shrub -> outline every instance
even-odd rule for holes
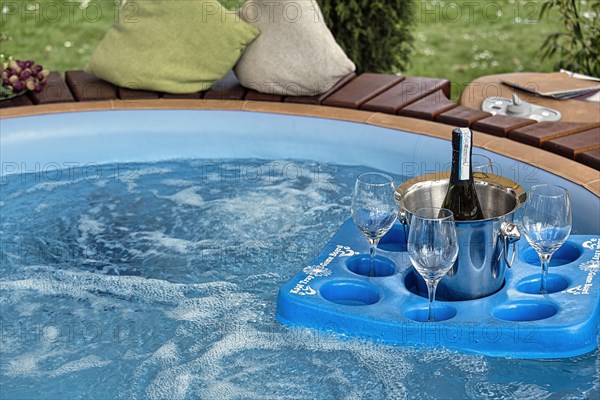
[[[351,59],[355,62],[358,72],[365,72],[397,73],[406,69],[409,64],[409,58],[412,48],[413,37],[411,28],[414,20],[414,0],[317,0],[323,12],[325,20],[337,41]]]
[[[548,0],[542,5],[541,16],[547,15],[551,9],[556,9],[560,12],[565,31],[552,33],[547,37],[542,46],[542,55],[544,59],[558,56],[559,60],[556,67],[593,76],[600,77],[600,1],[592,1],[588,4],[575,0]]]

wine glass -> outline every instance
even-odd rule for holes
[[[570,234],[572,221],[571,205],[568,192],[564,187],[546,184],[531,186],[522,219],[522,227],[526,238],[531,247],[538,253],[542,268],[540,294],[548,294],[546,284],[549,265],[553,253],[563,244]]]
[[[443,208],[422,208],[414,212],[410,220],[408,243],[408,254],[413,266],[426,282],[428,290],[428,322],[434,322],[433,304],[438,283],[452,267],[457,258],[459,249],[453,214],[450,210]]]
[[[473,153],[471,158],[472,172],[475,173],[477,172],[485,174],[493,174],[494,172],[492,162],[490,158],[484,155],[476,153]]]
[[[396,219],[397,211],[397,207],[394,198],[394,183],[392,177],[383,173],[369,172],[359,176],[356,181],[352,197],[352,202],[351,211],[353,219],[358,228],[366,235],[370,248],[370,257],[369,276],[376,276],[374,268],[375,251],[380,238],[390,229]]]

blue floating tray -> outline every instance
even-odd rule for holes
[[[313,262],[279,289],[276,320],[286,325],[307,327],[348,337],[365,338],[389,344],[415,346],[443,346],[468,352],[503,357],[532,358],[559,358],[580,355],[596,349],[600,318],[600,238],[596,235],[572,235],[553,256],[548,278],[548,289],[554,292],[546,295],[537,294],[541,269],[537,255],[524,238],[517,243],[517,255],[513,267],[506,271],[504,286],[496,293],[481,299],[465,301],[435,301],[435,323],[424,322],[427,317],[427,299],[419,293],[416,275],[406,252],[403,228],[398,222],[380,241],[375,264],[376,277],[366,277],[368,262],[368,246],[364,236],[349,218],[341,227],[332,239]]]

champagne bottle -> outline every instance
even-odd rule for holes
[[[455,220],[477,220],[484,219],[483,211],[476,193],[471,164],[472,148],[472,131],[468,128],[456,128],[452,133],[452,166],[449,185],[442,207],[449,209],[453,212]]]

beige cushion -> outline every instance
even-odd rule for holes
[[[234,70],[243,86],[265,93],[294,96],[303,95],[309,96],[326,92],[340,79],[355,70],[355,66],[342,50],[325,24],[322,13],[316,2],[308,0],[279,0],[275,2],[270,0],[248,0],[239,11],[240,18],[260,29],[261,35],[247,47]]]

